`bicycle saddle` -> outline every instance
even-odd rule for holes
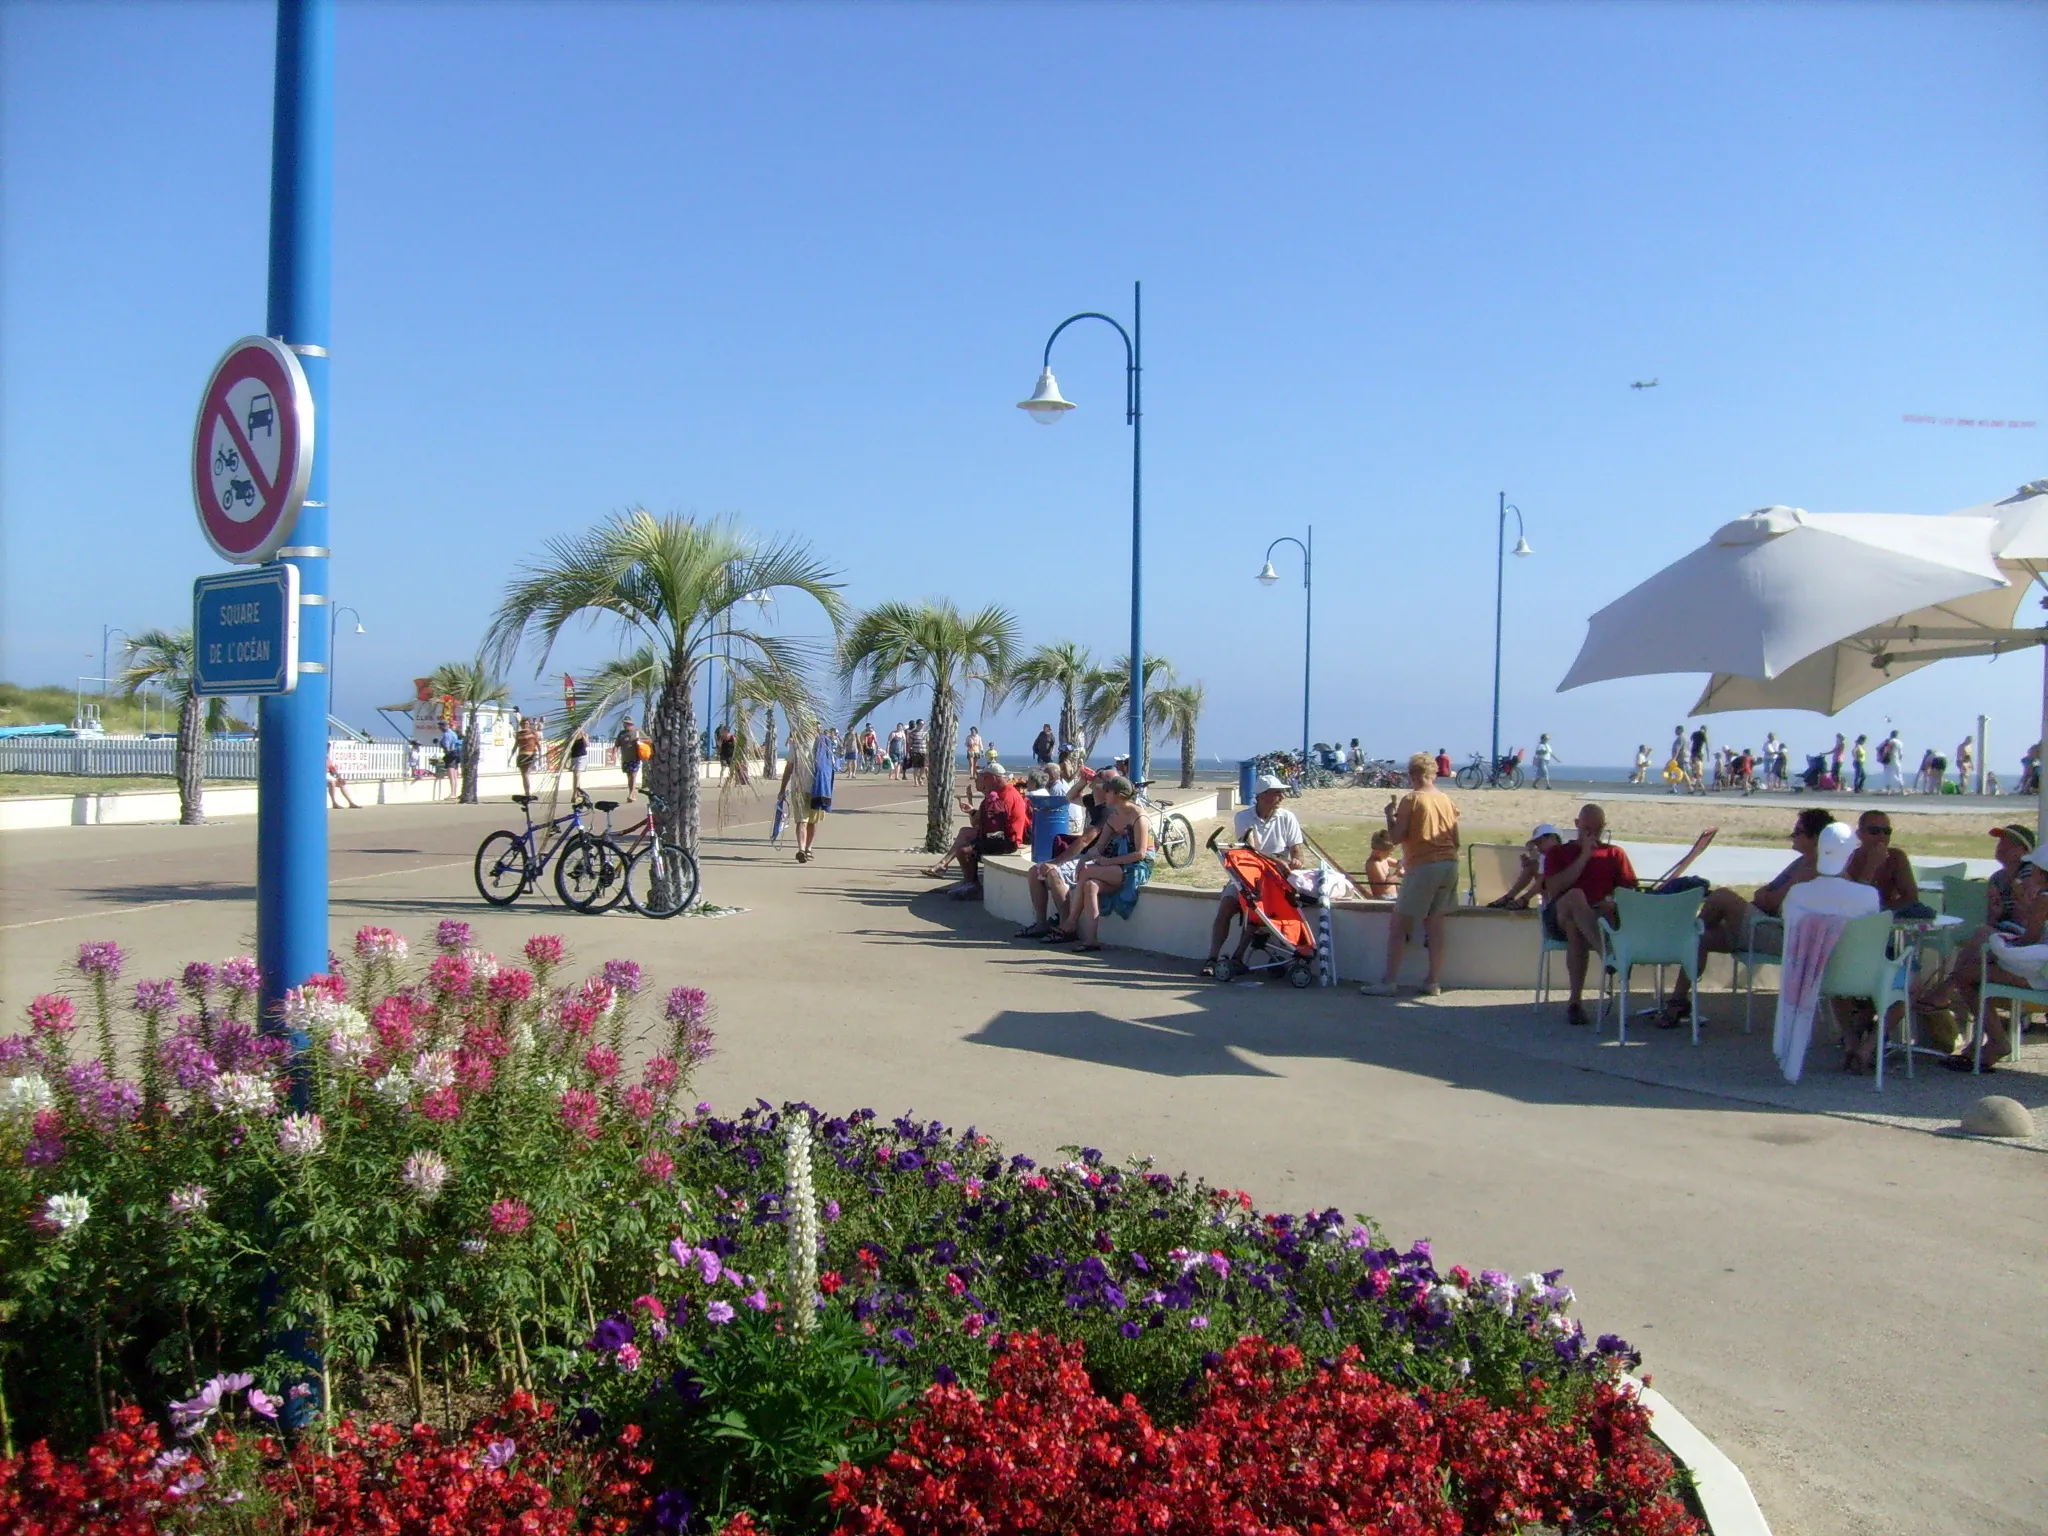
[[[611,800],[599,800],[592,803],[599,812],[609,813],[616,809],[620,802]]]
[[[536,797],[526,794],[510,796],[511,803],[523,806],[527,806],[532,804]]]
[[[1157,781],[1153,779],[1142,779],[1135,781],[1134,787],[1141,790],[1149,787],[1153,783]]]

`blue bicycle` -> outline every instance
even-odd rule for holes
[[[509,907],[523,895],[538,888],[550,862],[559,856],[583,828],[582,811],[590,802],[578,792],[567,815],[537,824],[532,816],[533,795],[514,795],[510,799],[524,810],[526,825],[523,831],[498,830],[491,833],[479,844],[474,863],[474,880],[483,900],[497,907]]]

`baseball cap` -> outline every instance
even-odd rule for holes
[[[1837,822],[1822,828],[1817,840],[1817,865],[1819,874],[1826,876],[1841,876],[1855,847],[1855,835],[1847,825]]]
[[[2031,851],[2037,846],[2037,837],[2034,829],[2023,824],[2011,824],[1990,829],[1990,835],[1996,838],[2011,837],[2022,845],[2024,849]]]
[[[1532,833],[1531,842],[1546,836],[1554,836],[1562,838],[1563,834],[1555,824],[1547,822],[1536,825]]]
[[[1256,781],[1255,786],[1256,791],[1261,793],[1273,791],[1285,791],[1287,787],[1286,782],[1271,773],[1260,776]]]

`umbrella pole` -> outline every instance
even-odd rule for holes
[[[2037,781],[2037,834],[2044,827],[2048,827],[2048,776],[2040,757],[2037,756],[2035,769]],[[2044,668],[2043,713],[2040,741],[2048,743],[2048,646],[2043,646]]]

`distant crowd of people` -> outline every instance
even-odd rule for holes
[[[1862,793],[1871,788],[1874,768],[1876,792],[1899,795],[1944,793],[1953,765],[1955,793],[1974,792],[1975,747],[1971,737],[1962,739],[1952,757],[1927,749],[1909,781],[1905,768],[1908,752],[1896,728],[1873,747],[1866,733],[1851,741],[1839,732],[1830,750],[1809,755],[1795,782],[1806,789]],[[1671,792],[1705,793],[1725,790],[1749,793],[1761,789],[1791,789],[1795,783],[1789,744],[1768,732],[1761,754],[1751,747],[1714,746],[1705,723],[1689,732],[1677,725],[1660,777]],[[2019,794],[2034,794],[2040,751],[2036,745],[2023,756]],[[1653,765],[1652,749],[1645,743],[1637,749],[1630,783],[1649,784]],[[1987,773],[1985,791],[1998,793],[1997,776]]]

